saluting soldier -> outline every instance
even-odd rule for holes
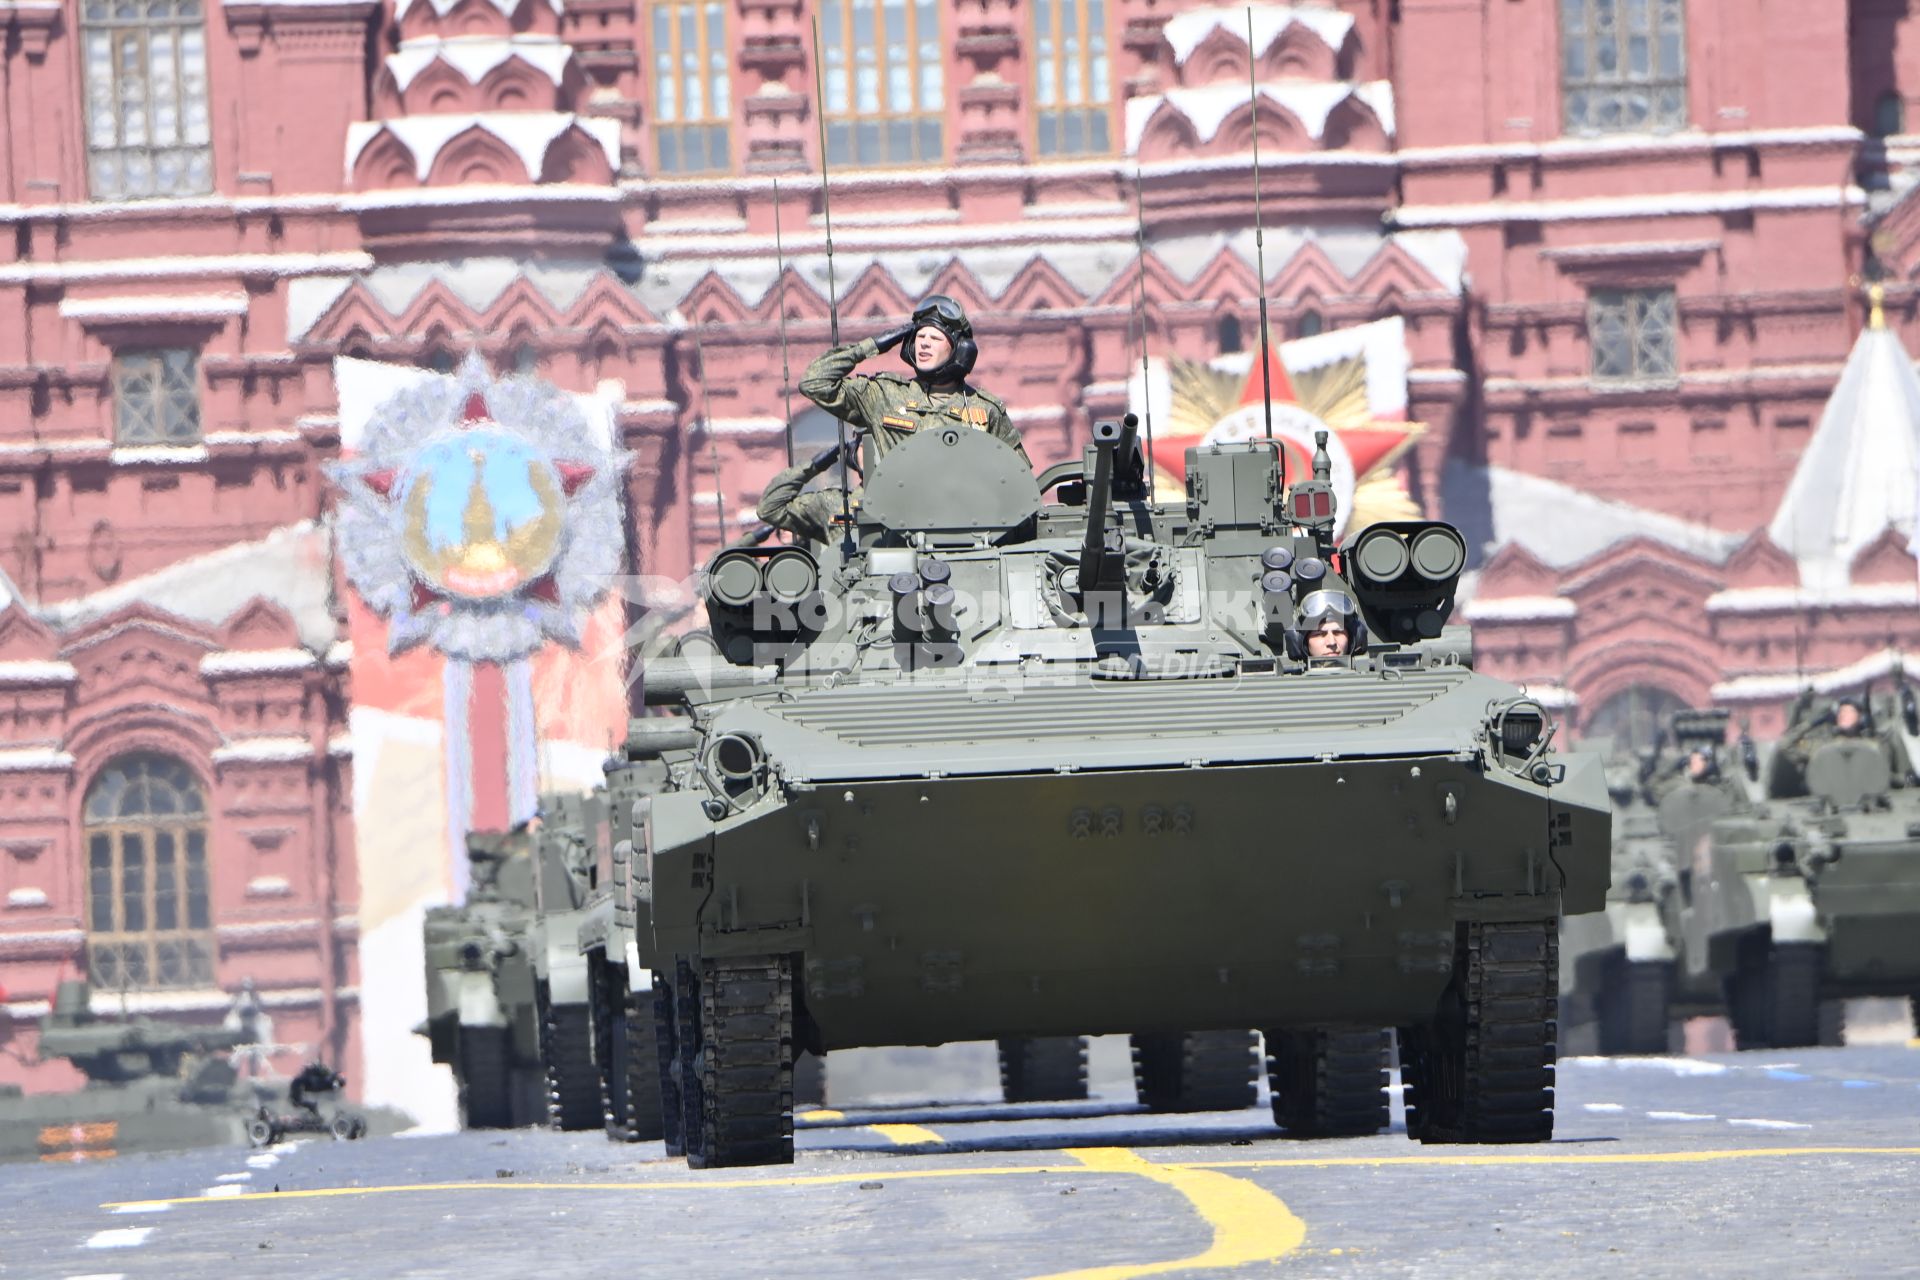
[[[806,484],[835,463],[840,457],[842,446],[836,444],[827,447],[808,462],[783,469],[772,478],[764,489],[758,508],[759,519],[774,528],[787,531],[814,542],[828,542],[833,520],[842,512],[843,500],[839,488],[805,491]],[[860,491],[856,486],[847,498],[846,505],[855,510],[859,504]],[[854,447],[850,442],[846,447],[850,456]]]
[[[828,412],[852,426],[865,437],[864,457],[869,466],[918,430],[961,424],[991,432],[1026,457],[1019,432],[1012,424],[1003,402],[966,382],[978,355],[971,325],[959,303],[944,295],[933,295],[917,309],[909,323],[876,336],[833,348],[811,362],[800,384],[801,393]],[[853,374],[856,364],[899,345],[912,374]]]

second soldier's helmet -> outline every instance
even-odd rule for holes
[[[1340,617],[1348,636],[1348,654],[1360,654],[1367,642],[1367,627],[1354,600],[1346,591],[1335,589],[1321,589],[1310,592],[1301,599],[1297,623],[1284,631],[1285,646],[1289,657],[1297,661],[1307,659],[1307,636],[1318,628],[1330,617]]]
[[[923,327],[931,326],[940,330],[952,343],[953,349],[947,362],[934,370],[919,370],[914,363],[911,337],[899,347],[903,361],[919,375],[933,382],[966,379],[978,359],[978,348],[973,336],[973,328],[960,304],[948,295],[931,295],[913,312],[912,321],[915,334]]]

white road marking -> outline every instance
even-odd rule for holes
[[[1622,1104],[1612,1103],[1585,1103],[1584,1108],[1587,1112],[1602,1113],[1622,1113],[1625,1109]]]
[[[272,1167],[278,1163],[278,1156],[270,1154],[260,1154],[249,1157],[246,1162],[250,1168],[261,1169]]]
[[[1562,1064],[1571,1063],[1586,1066],[1603,1066],[1631,1070],[1663,1070],[1682,1076],[1725,1075],[1730,1069],[1726,1064],[1684,1057],[1613,1057],[1586,1056],[1561,1059]]]
[[[201,1193],[202,1198],[220,1198],[240,1195],[246,1192],[247,1188],[234,1184],[224,1184],[205,1188]]]
[[[1716,1115],[1678,1111],[1648,1111],[1647,1115],[1650,1119],[1673,1121],[1709,1121],[1717,1119]]]
[[[125,1280],[124,1273],[89,1273],[84,1275],[68,1277],[67,1280]]]
[[[1759,1118],[1730,1118],[1727,1123],[1734,1126],[1781,1130],[1803,1130],[1812,1128],[1810,1124]]]
[[[147,1227],[133,1227],[131,1228],[107,1229],[95,1233],[85,1242],[84,1247],[98,1249],[131,1247],[143,1244],[152,1233],[155,1228]]]
[[[169,1204],[163,1203],[144,1203],[123,1205],[112,1210],[114,1214],[141,1214],[167,1212],[173,1207]]]
[[[215,1181],[220,1183],[237,1182],[243,1182],[251,1180],[252,1174],[244,1171],[218,1175]]]

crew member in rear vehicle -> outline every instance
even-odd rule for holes
[[[960,424],[992,433],[1026,457],[1019,432],[1012,424],[1003,402],[966,381],[978,356],[971,325],[959,303],[944,295],[930,296],[906,325],[830,350],[812,361],[799,384],[802,394],[861,433],[863,463],[866,468],[918,431]],[[857,364],[898,345],[912,375],[885,373],[863,375],[852,372]]]

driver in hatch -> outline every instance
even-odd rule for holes
[[[1310,591],[1300,602],[1298,626],[1289,647],[1295,651],[1295,656],[1313,659],[1346,657],[1364,648],[1365,628],[1352,597],[1344,591],[1332,589]]]
[[[917,309],[909,323],[871,338],[833,348],[810,363],[799,385],[802,394],[864,436],[864,460],[869,466],[920,429],[961,424],[988,431],[1014,448],[1027,461],[1019,432],[1012,424],[1003,402],[966,382],[978,355],[971,325],[959,304],[945,295],[933,295]],[[851,372],[859,362],[904,343],[900,354],[913,373],[909,376],[887,373],[861,375]]]

